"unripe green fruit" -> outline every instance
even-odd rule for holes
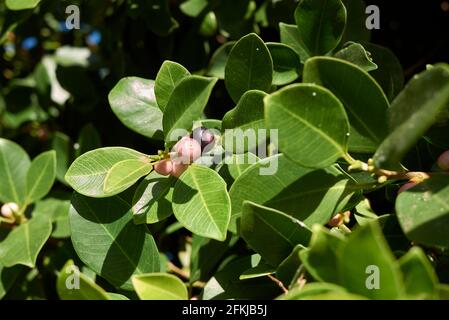
[[[447,151],[446,151],[440,155],[437,161],[438,166],[439,166],[442,170],[447,171],[449,170],[449,150]]]
[[[399,189],[398,194],[402,194],[401,193],[406,191],[416,186],[418,184],[413,182],[409,182],[405,184]]]
[[[1,214],[6,218],[13,218],[15,213],[17,213],[19,212],[19,208],[17,204],[12,202],[11,202],[3,205],[1,209]]]
[[[171,160],[167,159],[165,159],[160,161],[154,165],[154,170],[158,173],[162,175],[167,176],[172,173],[173,168],[173,164]]]

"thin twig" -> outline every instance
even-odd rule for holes
[[[266,275],[281,288],[286,295],[289,291],[288,290],[280,280],[273,276],[269,274],[270,275]]]
[[[189,280],[189,274],[178,267],[171,262],[168,262],[167,265],[169,271],[177,275],[185,280]]]

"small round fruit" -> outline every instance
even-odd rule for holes
[[[11,202],[3,205],[1,209],[1,214],[6,218],[12,218],[14,217],[14,213],[17,213],[19,210],[18,204]]]
[[[215,138],[215,137],[212,131],[204,127],[195,128],[191,135],[191,139],[192,138],[201,144],[201,148],[203,149],[210,144],[214,142]]]
[[[201,151],[201,146],[197,141],[192,138],[188,137],[183,137],[175,146],[175,151],[176,151],[179,158],[183,164],[189,164],[193,162],[198,159],[201,155],[202,149]]]
[[[173,169],[173,165],[172,161],[168,159],[165,159],[160,161],[154,165],[154,170],[158,173],[164,176],[167,176],[172,173]]]
[[[189,165],[181,162],[175,161],[173,161],[173,168],[172,173],[171,171],[172,176],[179,178],[182,174],[183,173],[188,169]]]
[[[418,184],[413,182],[409,182],[405,184],[399,189],[398,194],[402,194],[401,193],[406,191],[416,186]]]
[[[328,223],[329,226],[332,227],[338,227],[343,224],[344,220],[344,216],[342,214],[338,213],[333,217],[331,219]]]
[[[445,171],[449,171],[449,150],[447,151],[446,151],[440,155],[437,161],[438,167]]]

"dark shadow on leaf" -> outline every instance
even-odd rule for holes
[[[180,180],[178,180],[175,186],[175,191],[173,195],[173,203],[180,204],[188,203],[198,192],[198,190],[191,188],[191,187]]]

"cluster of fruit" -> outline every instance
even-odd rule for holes
[[[180,139],[173,148],[172,152],[167,155],[168,157],[160,161],[154,165],[154,170],[158,173],[165,176],[170,175],[178,177],[185,171],[186,171],[189,165],[198,159],[206,148],[210,148],[210,145],[214,143],[215,137],[211,130],[201,127],[194,130],[190,136],[186,136]]]

